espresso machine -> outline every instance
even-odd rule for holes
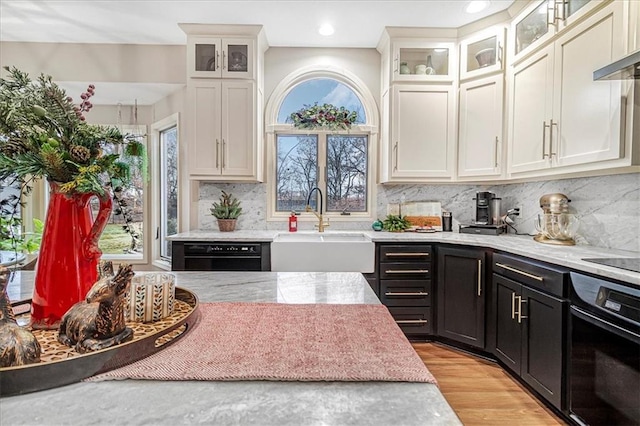
[[[475,203],[475,220],[472,224],[464,225],[460,225],[460,232],[465,233],[491,235],[499,235],[505,231],[505,225],[502,221],[501,206],[501,198],[497,197],[495,193],[487,191],[476,192]]]
[[[535,241],[548,244],[563,245],[575,245],[574,237],[579,226],[578,220],[575,215],[569,212],[569,204],[571,200],[566,195],[558,193],[543,195],[540,199],[539,203],[543,213],[538,215],[535,221],[535,226],[538,233],[534,238]]]

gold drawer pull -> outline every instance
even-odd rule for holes
[[[385,296],[427,296],[430,294],[427,292],[387,292],[386,291]]]
[[[508,270],[528,277],[536,280],[542,282],[544,281],[543,277],[537,276],[517,269],[501,263],[497,262],[496,261],[496,266],[498,266]]]
[[[429,273],[429,270],[424,270],[420,269],[416,270],[410,270],[406,269],[408,270],[385,270],[385,273],[388,274],[400,274],[419,273]]]
[[[388,257],[420,257],[427,256],[427,257],[431,254],[427,253],[420,252],[410,253],[404,253],[393,252],[384,254]]]
[[[395,322],[400,325],[403,324],[426,324],[429,322],[426,320],[396,320]]]

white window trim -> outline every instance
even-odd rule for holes
[[[342,134],[367,134],[369,139],[368,156],[368,171],[367,182],[368,188],[366,212],[353,212],[349,215],[342,215],[338,212],[329,212],[323,215],[337,222],[370,221],[377,219],[376,198],[377,154],[379,143],[379,114],[375,100],[364,82],[354,74],[340,67],[321,65],[315,65],[298,69],[287,76],[276,87],[265,108],[265,126],[267,189],[267,222],[283,222],[288,220],[290,212],[275,212],[276,202],[275,198],[276,184],[275,180],[276,160],[276,138],[278,133],[295,134],[317,134],[321,133]],[[296,129],[292,124],[281,124],[277,122],[280,106],[288,94],[299,84],[305,81],[318,78],[323,78],[336,80],[351,88],[359,99],[363,106],[367,122],[354,126],[348,131],[312,131]],[[300,215],[298,220],[304,222],[314,222],[318,219],[311,215]]]
[[[160,133],[165,130],[175,126],[178,134],[178,146],[180,146],[180,130],[179,113],[175,113],[151,124],[151,141],[149,149],[149,162],[151,165],[151,183],[150,206],[159,206],[161,203],[160,185],[158,184],[160,177]],[[160,209],[152,208],[150,214],[149,246],[151,255],[151,264],[156,267],[166,270],[171,270],[171,264],[160,257],[160,248],[159,244],[160,240],[156,239],[157,231],[160,226]],[[178,206],[181,206],[181,191],[178,191]],[[177,149],[178,165],[180,165],[180,148]],[[178,222],[180,224],[181,210],[179,207],[178,212]]]

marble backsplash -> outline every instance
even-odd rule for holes
[[[474,218],[475,203],[473,199],[477,191],[491,191],[501,198],[503,211],[515,207],[521,207],[521,215],[514,218],[514,226],[521,234],[535,234],[534,219],[540,211],[539,199],[542,195],[557,192],[567,195],[571,199],[570,208],[581,220],[576,243],[587,245],[640,252],[640,173],[509,184],[487,185],[441,184],[377,185],[377,216],[384,219],[387,203],[399,203],[403,195],[407,201],[441,201],[443,209],[452,212],[455,232],[459,223],[471,223]],[[221,189],[230,192],[242,201],[243,213],[239,219],[237,229],[266,230],[287,230],[287,222],[266,222],[267,184],[221,184],[205,182],[200,184],[199,199],[199,230],[217,230],[215,219],[209,212],[212,202],[218,199]],[[371,222],[339,222],[333,221],[330,229],[370,229]],[[312,224],[308,222],[299,222],[300,229],[312,229]]]

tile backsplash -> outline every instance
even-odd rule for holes
[[[455,232],[459,223],[471,223],[474,218],[475,194],[479,191],[491,191],[501,198],[503,211],[513,207],[522,207],[521,216],[514,218],[514,224],[519,233],[535,233],[534,219],[540,211],[539,199],[542,195],[552,193],[563,193],[571,199],[570,208],[581,220],[576,243],[616,249],[640,252],[640,173],[522,183],[491,185],[439,184],[377,185],[377,216],[384,219],[387,203],[399,203],[403,194],[407,201],[441,201],[443,209],[452,212]],[[287,230],[287,222],[267,222],[266,217],[267,184],[221,184],[205,182],[200,184],[199,199],[199,229],[208,230],[218,229],[214,219],[209,212],[212,202],[218,199],[221,189],[230,192],[242,201],[243,213],[239,218],[237,229],[266,230]],[[330,229],[370,229],[371,222],[337,222],[333,221]],[[300,222],[300,229],[311,229],[311,223]]]

